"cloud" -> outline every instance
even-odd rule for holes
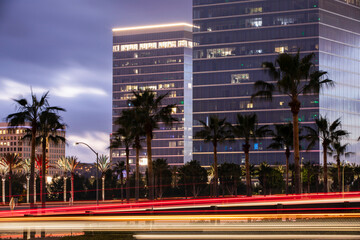
[[[76,155],[81,162],[86,162],[91,163],[97,160],[94,153],[93,158],[89,158],[91,150],[84,145],[75,145],[76,142],[82,142],[86,143],[90,146],[97,152],[100,154],[104,154],[109,155],[109,150],[107,149],[109,146],[109,134],[105,132],[99,132],[93,131],[95,132],[85,132],[79,135],[71,134],[66,137],[68,142],[68,146],[66,151],[71,153],[71,155]]]
[[[22,97],[23,95],[27,95],[30,91],[30,86],[20,83],[10,79],[4,78],[0,78],[1,85],[2,87],[2,91],[0,95],[0,100],[10,100],[14,98]],[[38,94],[45,93],[46,89],[39,87],[31,87],[33,93]]]

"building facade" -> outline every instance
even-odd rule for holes
[[[341,116],[344,128],[352,133],[348,141],[352,144],[349,150],[356,152],[358,145],[355,141],[360,134],[358,125],[360,108],[359,99],[360,63],[360,2],[356,0],[263,0],[259,1],[237,0],[193,0],[193,21],[194,29],[193,38],[195,45],[193,58],[193,90],[194,133],[201,129],[198,120],[207,121],[210,115],[217,115],[234,124],[238,113],[244,114],[257,113],[260,125],[271,125],[289,122],[293,119],[288,104],[288,96],[275,94],[272,101],[251,101],[251,96],[254,92],[254,82],[258,80],[271,81],[271,79],[262,68],[262,62],[274,62],[280,52],[296,53],[300,49],[301,57],[314,52],[316,68],[328,72],[328,77],[336,82],[336,87],[322,90],[320,94],[301,96],[301,110],[299,114],[300,126],[314,126],[314,122],[319,115],[326,116],[332,121]],[[269,150],[270,137],[252,143],[250,155],[252,165],[265,161],[271,164],[284,163],[284,150]],[[225,143],[218,147],[219,163],[225,162],[244,163],[245,157],[242,151],[242,142],[238,140],[232,143]],[[200,161],[202,165],[208,166],[213,163],[212,145],[194,138],[193,158]],[[307,145],[305,141],[301,145],[301,162],[320,162],[321,150],[318,145],[311,151],[304,150]]]
[[[178,24],[170,24],[151,26],[124,28],[117,28],[113,29],[113,102],[112,109],[113,123],[120,115],[123,110],[129,108],[128,102],[133,96],[133,91],[149,89],[153,90],[156,95],[164,94],[168,93],[168,97],[163,101],[164,105],[171,104],[176,104],[178,107],[173,109],[173,115],[179,120],[171,126],[159,125],[159,129],[155,129],[152,144],[152,152],[154,160],[158,158],[165,158],[170,165],[178,165],[191,160],[192,156],[192,49],[193,45],[192,38],[192,25],[188,24],[180,23]],[[123,148],[112,150],[111,157],[113,161],[125,161],[125,152]],[[140,153],[140,165],[147,165],[146,148],[146,143],[142,142],[143,147]],[[135,150],[131,150],[130,155],[130,163],[135,164]],[[113,124],[112,133],[116,132],[117,126]]]
[[[16,153],[22,159],[30,159],[31,155],[31,145],[29,140],[23,139],[27,132],[30,128],[29,126],[9,127],[7,123],[0,123],[0,156],[6,153]],[[65,143],[61,143],[55,144],[53,142],[49,142],[47,146],[46,153],[46,157],[49,161],[49,166],[47,176],[51,177],[57,175],[62,175],[63,173],[57,166],[57,162],[59,158],[65,156]],[[42,146],[37,146],[35,150],[35,155],[41,157],[42,153]],[[64,137],[65,137],[65,130],[58,130],[58,135]],[[22,171],[20,168],[15,171]],[[36,171],[40,171],[37,168]]]

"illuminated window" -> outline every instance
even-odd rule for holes
[[[155,42],[153,43],[142,43],[139,45],[139,49],[142,50],[152,49],[156,49],[157,47],[157,43]]]
[[[253,108],[253,103],[247,103],[247,108],[250,109],[248,108]]]
[[[136,85],[127,85],[125,91],[129,91],[138,90],[138,86]]]
[[[187,47],[188,43],[187,45],[188,41],[184,40],[179,40],[178,43],[178,47]]]
[[[275,52],[278,53],[285,53],[283,52],[288,51],[288,46],[282,46],[278,47],[275,47]]]
[[[119,52],[120,50],[120,46],[119,45],[115,45],[114,47],[113,45],[113,52]]]
[[[138,44],[130,44],[126,45],[121,45],[121,51],[129,51],[138,50]]]
[[[282,101],[278,103],[280,104],[278,105],[283,106],[284,102]]]
[[[134,58],[138,58],[138,53],[134,53]]]
[[[235,48],[218,48],[216,49],[207,49],[207,58],[223,57],[228,56],[234,55]]]
[[[256,13],[260,13],[264,11],[263,10],[262,7],[256,7],[252,8],[248,8],[247,7],[246,12],[250,14]]]
[[[159,48],[175,48],[176,46],[176,41],[166,41],[164,42],[159,42],[158,44]]]
[[[262,18],[253,18],[249,19],[246,19],[246,27],[261,27],[262,25]]]
[[[247,73],[244,73],[240,74],[232,74],[231,77],[231,83],[234,84],[241,83],[241,82],[249,80],[249,74]]]
[[[177,95],[176,96],[176,91],[172,91],[169,93],[169,97],[176,97]]]
[[[133,73],[135,74],[139,74],[139,69],[133,69]]]
[[[295,19],[295,18],[287,16],[282,16],[280,17],[276,17],[274,20],[273,24],[276,25],[283,25],[294,24],[296,20]]]
[[[176,147],[176,142],[174,141],[169,141],[169,147]]]
[[[177,108],[175,107],[174,106],[171,110],[171,114],[176,114],[177,112]]]

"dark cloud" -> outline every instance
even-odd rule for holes
[[[0,84],[0,88],[7,89],[7,94],[13,96],[26,95],[30,90],[30,86],[51,90],[51,103],[68,109],[63,118],[69,126],[68,135],[84,136],[92,132],[102,132],[108,134],[111,129],[111,111],[112,33],[111,28],[119,27],[156,24],[171,22],[191,22],[191,0],[104,0],[83,0],[69,1],[47,0],[0,0]],[[0,118],[2,119],[14,110],[14,104],[10,101],[2,101],[0,108]],[[78,88],[87,87],[88,93],[75,93]],[[18,83],[20,85],[11,89],[5,88]]]

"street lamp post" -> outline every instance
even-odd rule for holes
[[[98,164],[99,166],[98,161],[98,153],[91,147],[87,144],[83,142],[76,142],[75,145],[83,144],[84,145],[88,147],[96,156],[96,164],[97,162],[96,171],[96,202],[97,206],[99,204],[98,195]]]

